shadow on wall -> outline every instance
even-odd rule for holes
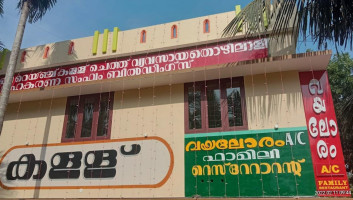
[[[250,76],[247,81],[248,86],[246,91],[247,95],[246,103],[249,115],[248,119],[251,123],[253,127],[251,128],[273,128],[276,123],[281,127],[289,127],[305,125],[305,118],[301,91],[298,74],[297,72],[285,72],[283,73],[271,73],[266,75],[254,75],[253,80]]]
[[[136,108],[154,106],[167,105],[171,104],[184,103],[184,97],[183,84],[178,85],[164,86],[160,86],[153,88],[144,88],[140,90],[136,89],[124,91],[123,95],[122,97],[122,92],[117,92],[116,99],[114,100],[117,104],[118,109],[123,109]]]
[[[45,123],[43,139],[42,140],[42,144],[48,144],[49,139],[49,135],[50,127],[52,119],[52,113],[49,112],[47,116],[46,123]],[[43,148],[41,151],[39,160],[44,160],[44,159],[46,155],[46,148]],[[35,189],[34,191],[33,198],[39,198],[40,196],[40,191],[39,189]],[[41,181],[37,181],[35,187],[38,188],[41,186]]]
[[[11,191],[10,193],[8,189],[5,193],[5,191],[1,186],[0,191],[0,197],[1,199],[6,198],[12,198],[16,196],[12,194],[14,194],[13,190],[12,193]],[[6,170],[1,170],[0,172],[0,176],[1,178],[6,176]],[[0,151],[0,154],[2,157],[5,152],[6,154],[6,151]],[[0,165],[7,165],[10,163],[4,162]]]
[[[27,65],[32,67],[36,66],[57,64],[62,62],[62,60],[66,60],[68,62],[77,60],[77,53],[75,49],[73,41],[68,40],[68,41],[59,42],[47,45],[43,45],[34,47],[32,48],[26,49],[26,52],[24,62],[21,62],[21,59],[23,51],[20,51],[19,58],[18,57],[17,69],[23,69],[27,68]],[[47,56],[44,55],[47,53]]]
[[[16,145],[21,145],[28,142],[29,145],[36,144],[45,144],[52,143],[55,139],[60,141],[61,137],[61,128],[63,124],[63,115],[64,117],[66,99],[51,99],[49,100],[43,100],[28,102],[9,104],[5,117],[5,121],[3,134],[13,135]],[[9,198],[9,195],[20,191],[16,190],[7,192],[0,192],[0,198]],[[44,160],[47,152],[45,148],[43,148],[37,160]],[[40,190],[33,190],[33,198],[40,198]],[[36,181],[36,187],[41,187],[41,181]],[[1,178],[4,174],[0,174]]]
[[[253,113],[248,117],[250,122],[257,122],[257,127],[261,124],[266,124],[270,123],[273,124],[282,122],[281,124],[285,123],[285,122],[289,123],[295,113],[290,111],[295,111],[299,109],[297,104],[301,105],[302,97],[299,93],[288,93],[284,94],[278,93],[279,94],[274,94],[255,97],[249,97],[246,102],[247,106],[247,109],[249,109],[248,113]],[[288,119],[287,121],[286,116]]]
[[[285,34],[286,35],[281,35],[277,38],[273,38],[269,40],[269,55],[273,57],[276,56],[286,55],[291,54],[295,54],[296,52],[296,38],[292,36],[292,32],[290,31]]]

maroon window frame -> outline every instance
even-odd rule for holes
[[[65,114],[62,135],[62,142],[90,141],[93,140],[101,140],[110,139],[111,131],[112,118],[113,108],[114,92],[97,94],[67,97],[67,101]],[[102,136],[97,136],[97,132],[101,100],[107,97],[108,103],[108,121],[107,134]],[[93,105],[93,114],[91,130],[91,135],[88,137],[81,137],[82,126],[82,122],[84,117],[84,110],[85,102],[91,102]],[[66,131],[67,131],[70,112],[70,106],[77,106],[77,119],[74,126],[74,135],[71,139],[66,137]]]
[[[246,111],[246,107],[244,85],[244,81],[243,77],[232,77],[234,78],[229,78],[196,82],[189,83],[185,83],[184,92],[184,108],[185,118],[184,122],[185,126],[185,134],[195,133],[199,133],[222,132],[229,131],[248,130],[248,125]],[[227,95],[227,85],[233,88],[238,87],[240,88],[241,102],[242,126],[229,126],[228,110]],[[220,99],[221,121],[221,126],[214,128],[209,128],[209,123],[207,95],[207,88],[211,88],[216,86],[220,91]],[[197,129],[189,129],[189,101],[188,96],[189,88],[195,89],[193,91],[201,90],[201,110],[200,108],[201,116],[201,128]]]

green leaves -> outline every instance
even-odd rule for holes
[[[351,76],[350,75],[350,71],[353,67],[353,59],[351,59],[348,53],[344,53],[339,55],[335,55],[331,60],[328,66],[327,70],[329,75],[329,79],[331,86],[332,93],[333,99],[335,104],[342,104],[353,92],[353,77]]]
[[[4,15],[3,14],[3,4],[4,0],[0,0],[0,16]]]
[[[20,0],[17,6],[17,8],[21,10],[25,1],[27,1],[29,4],[29,11],[28,22],[30,23],[34,23],[41,19],[46,13],[49,10],[56,4],[57,0]]]
[[[303,36],[304,40],[309,36],[318,43],[319,48],[326,47],[328,42],[333,42],[338,45],[346,47],[348,44],[352,49],[353,13],[353,2],[345,0],[253,0],[249,5],[244,8],[228,25],[224,30],[223,35],[226,36],[235,36],[239,27],[244,26],[247,28],[245,33],[247,37],[252,37],[266,31],[267,29],[264,25],[264,17],[263,13],[266,13],[270,26],[273,31],[269,34],[271,39],[278,39],[280,35],[289,31],[289,27],[293,27],[292,32],[297,39],[299,33]]]
[[[266,12],[266,16],[270,16],[270,13],[268,8],[269,4],[266,3],[270,1],[271,0],[254,0],[241,11],[228,25],[224,30],[223,35],[224,36],[234,36],[241,30],[244,25],[246,25],[246,34],[250,36],[253,34],[259,33],[265,30],[267,28],[264,26],[263,19],[263,15],[264,11]]]
[[[329,64],[327,69],[329,77],[329,81],[331,86],[332,95],[336,112],[338,125],[341,132],[341,139],[342,147],[345,157],[345,162],[351,167],[353,167],[353,116],[353,76],[350,75],[350,70],[353,69],[353,59],[351,59],[348,53],[344,53],[339,55],[335,55],[331,60]]]
[[[2,18],[3,14],[3,2],[5,1],[1,0],[0,1],[0,15]],[[0,41],[0,51],[3,51],[4,47],[5,48],[3,43]]]
[[[0,41],[0,51],[1,51],[5,48],[3,43]]]

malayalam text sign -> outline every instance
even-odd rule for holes
[[[312,155],[317,190],[316,192],[318,196],[350,196],[350,189],[346,173],[343,155],[337,123],[327,73],[326,71],[312,71],[308,72],[301,72],[299,73],[305,111],[307,126],[309,134],[309,139]]]
[[[185,187],[186,197],[191,197],[198,194],[202,197],[268,197],[291,196],[315,196],[315,184],[307,132],[304,127],[288,131],[281,130],[265,131],[261,130],[255,131],[251,131],[247,134],[238,134],[238,132],[220,133],[217,135],[197,137],[198,134],[187,134],[185,140]]]
[[[258,39],[254,40],[231,42],[226,42],[209,45],[198,46],[184,49],[179,49],[172,51],[133,56],[126,58],[120,58],[113,60],[96,62],[78,65],[59,67],[35,71],[16,73],[14,77],[11,89],[12,91],[55,86],[91,81],[103,80],[142,75],[182,70],[193,68],[222,64],[255,59],[267,57],[267,50],[268,48],[267,39]],[[4,81],[4,76],[0,80],[0,90]]]
[[[0,186],[5,189],[67,189],[84,188],[88,189],[103,188],[154,188],[162,186],[170,177],[174,164],[174,158],[172,150],[167,142],[161,138],[157,137],[150,137],[146,138],[134,138],[84,142],[64,143],[41,145],[16,146],[7,151],[0,161],[0,174],[4,174],[0,179]]]

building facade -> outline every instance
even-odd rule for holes
[[[121,31],[116,27],[112,30],[96,31],[93,37],[82,38],[34,47],[21,50],[2,132],[0,136],[2,143],[0,147],[0,198],[128,198],[237,197],[350,196],[349,184],[347,180],[335,114],[326,69],[331,56],[331,51],[296,54],[295,42],[290,33],[286,34],[283,41],[279,44],[266,38],[272,28],[255,38],[245,38],[246,26],[233,38],[222,38],[222,30],[235,17],[235,11],[131,30]],[[1,74],[5,72],[9,54],[5,55]]]

